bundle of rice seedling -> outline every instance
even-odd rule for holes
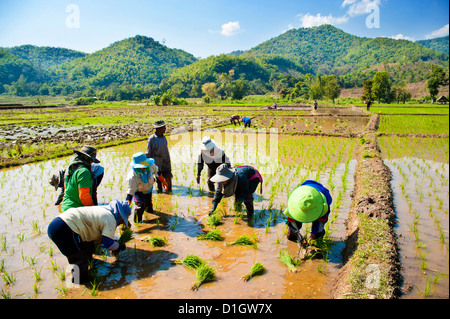
[[[181,264],[191,269],[196,269],[207,262],[204,260],[197,256],[192,254],[188,254],[182,261],[177,259],[176,259],[172,261],[174,264]]]
[[[242,276],[241,279],[245,282],[247,281],[251,278],[258,275],[262,275],[265,271],[265,268],[260,262],[256,262],[252,267],[249,274]]]
[[[295,267],[298,266],[300,262],[299,261],[292,258],[287,251],[280,250],[279,254],[279,258],[282,263],[286,265],[291,272],[297,272],[298,269]]]
[[[125,243],[133,239],[133,233],[131,229],[129,228],[125,228],[121,234],[120,239],[119,237],[119,242],[124,243]]]
[[[199,234],[201,235],[197,236],[197,240],[207,240],[218,241],[222,241],[223,239],[223,237],[221,235],[220,230],[216,229],[215,230],[207,232],[206,234]]]
[[[196,290],[204,283],[206,282],[213,281],[215,278],[215,268],[205,263],[201,265],[197,268],[196,279],[198,280],[192,285],[191,289],[195,291]]]
[[[242,235],[244,236],[241,236],[233,242],[229,243],[226,244],[229,245],[236,245],[247,246],[251,246],[253,245],[256,249],[256,243],[253,243],[251,239],[246,235]]]
[[[222,219],[219,215],[213,214],[208,217],[207,224],[212,228],[214,228],[222,223]]]
[[[166,242],[167,241],[159,236],[155,236],[153,237],[147,237],[142,239],[142,241],[147,242],[148,242],[154,247],[161,247],[165,246]]]

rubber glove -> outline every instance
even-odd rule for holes
[[[159,180],[166,191],[168,190],[168,185],[166,181],[162,175],[156,175],[157,179]]]

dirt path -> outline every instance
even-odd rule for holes
[[[353,205],[346,223],[346,245],[342,253],[343,261],[343,266],[333,290],[332,297],[337,299],[344,298],[372,298],[387,299],[398,298],[400,291],[401,277],[396,235],[393,228],[396,222],[393,200],[393,193],[390,186],[391,172],[381,159],[381,153],[377,143],[376,132],[379,122],[379,114],[373,114],[361,139],[358,156],[358,163],[354,177],[355,185],[353,196]]]

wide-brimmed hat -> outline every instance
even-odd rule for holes
[[[112,200],[108,206],[105,207],[109,210],[110,210],[112,214],[116,216],[116,221],[119,221],[121,217],[126,227],[129,227],[129,224],[128,219],[131,214],[131,209],[129,204],[126,200],[122,201],[118,200],[114,199],[116,200]]]
[[[208,136],[205,136],[202,141],[201,148],[203,150],[208,150],[212,149],[215,145],[215,141]]]
[[[228,180],[234,176],[235,174],[235,169],[230,169],[227,164],[222,164],[216,169],[216,173],[212,178],[211,176],[210,181],[215,182],[223,182]]]
[[[328,207],[326,197],[320,192],[313,187],[305,185],[296,188],[289,196],[287,204],[287,209],[283,212],[286,216],[300,222],[305,223],[313,222],[324,215],[328,212]]]
[[[60,182],[59,178],[59,174],[57,173],[55,173],[50,177],[49,182],[51,186],[55,187],[55,190],[59,189],[58,188],[58,186]]]
[[[132,156],[132,161],[130,165],[134,168],[146,168],[153,165],[155,161],[154,160],[153,158],[147,158],[145,154],[146,153],[140,152],[136,153]]]
[[[92,146],[86,145],[85,147],[84,145],[80,151],[75,150],[74,153],[79,154],[86,156],[91,159],[94,163],[100,163],[100,161],[96,158],[96,154],[97,152],[96,148]]]
[[[153,126],[154,130],[155,129],[166,126],[167,124],[163,121],[165,120],[159,120],[155,122]]]

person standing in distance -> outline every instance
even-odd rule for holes
[[[157,167],[159,168],[158,175],[163,177],[167,183],[167,187],[166,191],[171,194],[172,190],[172,178],[170,153],[169,152],[167,140],[165,136],[166,128],[166,123],[162,120],[157,120],[154,125],[155,132],[148,140],[147,150],[145,154],[147,158],[153,158]],[[160,180],[157,180],[158,191],[162,193],[163,186]]]

